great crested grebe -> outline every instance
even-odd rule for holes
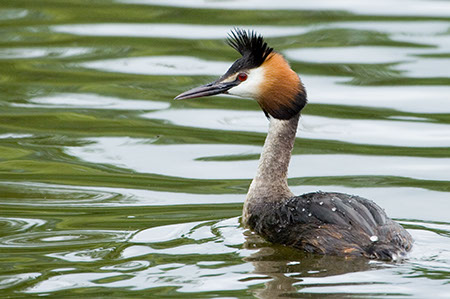
[[[332,192],[317,192],[294,196],[287,185],[287,173],[301,111],[307,102],[305,89],[298,75],[290,67],[282,55],[273,51],[264,40],[262,36],[250,31],[234,29],[227,40],[228,44],[243,56],[236,60],[224,75],[214,82],[192,89],[179,95],[174,99],[189,99],[225,93],[256,100],[270,121],[269,130],[260,159],[257,173],[251,184],[244,204],[242,221],[244,225],[271,242],[287,245],[310,252],[325,254],[362,256],[375,259],[394,260],[404,257],[412,247],[413,240],[409,233],[401,226],[387,216],[383,209],[370,200],[357,196]]]

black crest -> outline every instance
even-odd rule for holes
[[[248,68],[252,68],[259,67],[267,58],[272,52],[273,48],[269,47],[261,35],[252,30],[243,30],[238,28],[234,28],[229,34],[227,41],[228,44],[242,55],[246,65]]]

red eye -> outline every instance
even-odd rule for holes
[[[245,73],[239,73],[237,77],[240,82],[241,80],[241,82],[246,80],[248,77],[249,76]]]

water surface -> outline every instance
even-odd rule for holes
[[[4,0],[0,2],[0,208],[0,297],[5,298],[35,296],[142,297],[167,298],[409,298],[450,298],[450,34],[450,7],[447,1],[402,0],[367,3],[356,1],[206,1],[102,0],[98,1]],[[301,75],[310,98],[301,120],[290,169],[290,184],[295,194],[319,190],[357,194],[374,200],[411,232],[416,242],[408,260],[396,264],[362,259],[317,256],[270,244],[240,226],[239,219],[246,192],[255,171],[268,123],[255,101],[224,96],[177,102],[172,98],[184,90],[210,81],[222,74],[239,55],[222,41],[233,26],[256,29],[267,37],[268,42],[288,58],[293,69]]]

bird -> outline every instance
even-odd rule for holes
[[[288,188],[287,173],[301,112],[307,103],[307,93],[299,76],[290,66],[286,59],[267,44],[263,36],[252,30],[233,28],[225,41],[241,55],[220,78],[213,82],[184,92],[175,97],[176,101],[222,94],[228,94],[256,100],[269,122],[269,130],[263,146],[256,174],[250,185],[244,202],[241,220],[243,225],[270,242],[296,248],[311,253],[344,256],[357,256],[373,259],[397,261],[406,258],[413,245],[413,238],[400,224],[389,218],[384,210],[374,202],[363,197],[336,192],[326,192],[318,191],[296,196]]]

